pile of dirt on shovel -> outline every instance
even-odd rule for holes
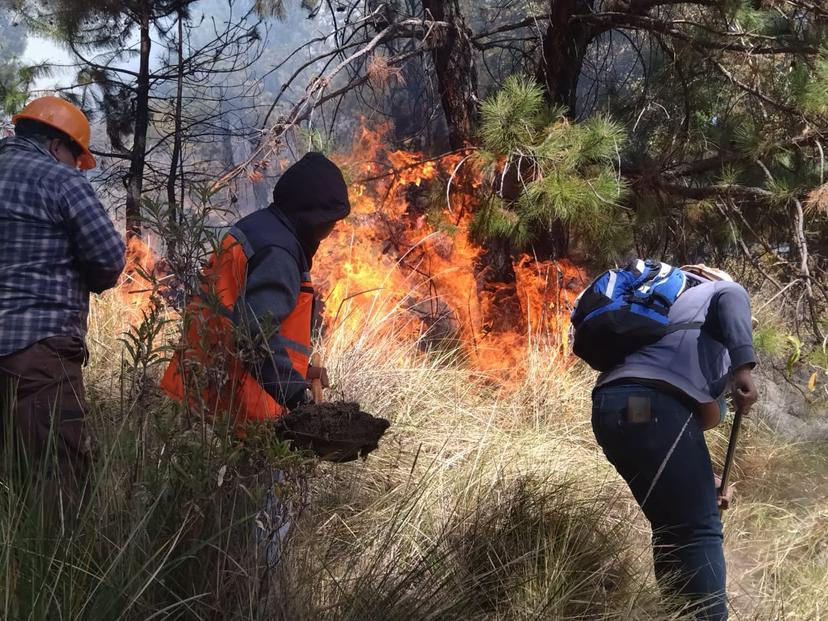
[[[339,462],[355,460],[358,456],[364,457],[377,448],[379,440],[390,425],[388,420],[375,417],[368,413],[361,411],[358,403],[341,401],[325,403],[301,405],[277,421],[276,433],[282,439],[291,441],[296,448],[311,451],[323,460]]]

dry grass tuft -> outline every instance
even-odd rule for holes
[[[822,215],[828,214],[828,184],[823,184],[809,193],[805,201],[806,208],[810,211],[814,211]]]
[[[379,87],[387,84],[392,80],[401,85],[405,84],[405,80],[401,67],[391,65],[387,56],[378,52],[374,52],[370,57],[368,61],[367,72],[368,78],[372,85]]]

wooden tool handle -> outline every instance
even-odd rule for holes
[[[741,423],[744,412],[742,409],[738,409],[735,413],[722,474],[721,481],[720,492],[723,493],[726,491],[735,455],[736,446],[738,441]]]
[[[731,470],[734,460],[736,448],[739,436],[742,419],[747,410],[738,409],[735,413],[723,468],[720,486],[718,490],[718,495],[724,495],[727,491]],[[723,512],[720,507],[719,512],[720,518]]]
[[[317,404],[322,403],[324,399],[322,382],[320,378],[311,379],[311,390],[313,401]],[[318,353],[312,354],[310,362],[312,366],[317,368],[321,367],[321,359]]]

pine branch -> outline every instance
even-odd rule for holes
[[[659,182],[657,188],[665,192],[686,198],[697,200],[722,196],[752,200],[763,203],[769,203],[777,201],[778,195],[766,189],[735,184],[717,184],[693,187],[671,183]]]
[[[780,141],[764,147],[758,152],[752,152],[748,153],[738,152],[713,156],[693,161],[680,162],[669,165],[658,172],[659,176],[671,178],[695,176],[718,171],[729,165],[746,163],[782,150],[793,148],[800,148],[816,144],[825,134],[828,130],[820,131],[810,129],[793,138]],[[644,176],[653,172],[646,169],[625,164],[622,168],[622,173],[628,177]]]
[[[721,0],[630,0],[627,3],[627,12],[637,15],[642,15],[654,8],[664,6],[687,5],[714,7],[721,5]]]
[[[127,161],[131,160],[131,154],[127,153],[107,152],[94,149],[89,149],[95,156],[109,158],[126,160]]]
[[[813,120],[809,119],[800,111],[776,100],[736,78],[731,71],[730,71],[719,62],[711,59],[712,65],[733,84],[740,89],[756,97],[765,103],[779,110],[795,117],[800,117],[809,121],[813,125],[817,124]]]
[[[678,0],[632,0],[627,11],[592,13],[571,16],[570,21],[578,21],[596,26],[590,38],[612,29],[625,28],[659,33],[684,42],[698,50],[715,50],[767,55],[788,54],[815,55],[819,53],[818,47],[799,42],[788,42],[780,37],[744,32],[731,32],[712,29],[704,24],[687,20],[667,21],[641,14],[657,6],[687,4],[702,6],[720,6],[720,0],[701,0],[690,2],[682,2]],[[479,40],[534,25],[550,19],[550,14],[541,14],[522,19],[473,36],[471,40],[479,50],[486,46]],[[730,41],[706,40],[677,28],[680,24],[704,30],[717,37],[756,41],[756,44],[746,44],[736,40]]]
[[[698,51],[714,50],[766,55],[784,54],[815,55],[819,53],[819,48],[802,43],[795,44],[786,42],[777,37],[763,36],[745,32],[732,32],[712,31],[704,25],[687,21],[676,22],[618,12],[606,12],[594,14],[574,15],[571,20],[600,26],[599,32],[625,27],[632,29],[659,33],[684,42]],[[704,29],[717,36],[762,41],[752,45],[742,43],[738,41],[708,40],[676,28],[677,23]],[[772,41],[775,43],[764,43],[764,41]]]

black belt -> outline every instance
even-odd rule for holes
[[[676,399],[691,410],[695,411],[698,403],[681,390],[665,381],[645,378],[626,377],[613,380],[595,388],[600,389],[611,386],[630,385],[638,385],[656,390]]]

